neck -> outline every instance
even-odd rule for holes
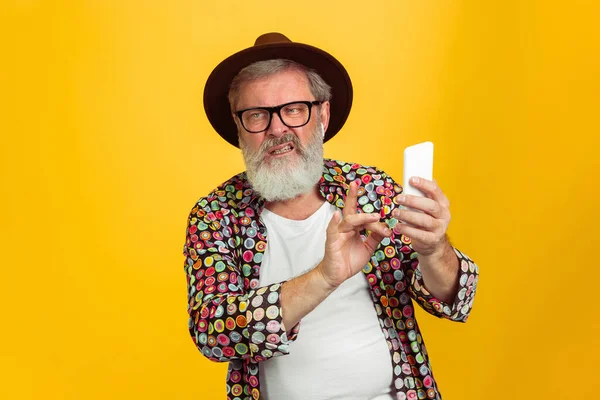
[[[318,185],[315,185],[311,191],[291,199],[279,201],[267,202],[265,203],[265,207],[270,211],[282,217],[293,220],[302,220],[306,219],[319,209],[324,202],[325,201],[318,191]]]

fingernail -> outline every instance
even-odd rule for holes
[[[406,197],[403,195],[401,195],[397,197],[398,201],[398,202],[403,203],[406,201]]]
[[[412,177],[412,183],[417,184],[421,183],[420,182],[420,178],[416,177]]]

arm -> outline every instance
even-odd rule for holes
[[[447,303],[451,303],[458,292],[459,280],[458,269],[459,271],[459,261],[452,247],[447,239],[441,244],[440,254],[422,255],[418,255],[419,267],[425,285],[431,294],[440,300]]]
[[[232,230],[232,223],[227,215],[218,221],[210,206],[215,199],[209,198],[200,200],[190,213],[184,250],[188,292],[189,331],[194,342],[202,354],[213,361],[229,361],[240,359],[252,358],[256,361],[287,353],[289,344],[295,339],[296,333],[292,328],[288,330],[282,318],[281,295],[281,284],[277,283],[266,287],[246,291],[242,271],[244,262],[226,238],[231,237],[235,240]]]
[[[450,256],[457,260],[458,268],[456,272],[439,274],[437,268],[444,268],[443,264],[439,266],[423,266],[421,254],[414,257],[414,248],[407,258],[403,263],[403,268],[406,272],[409,285],[409,292],[412,298],[426,311],[438,317],[446,318],[454,321],[465,322],[471,311],[478,281],[478,266],[465,254],[452,247],[452,252]],[[428,288],[435,285],[431,279],[439,279],[441,285],[448,282],[449,286],[454,285],[452,297],[442,298]],[[402,234],[402,242],[406,245],[411,246],[411,239]],[[426,276],[427,272],[433,272],[432,276]]]
[[[478,267],[466,256],[451,246],[446,234],[450,220],[449,201],[441,190],[435,183],[424,179],[416,180],[411,179],[411,184],[425,193],[426,197],[400,195],[395,198],[394,202],[411,209],[404,208],[393,210],[392,215],[404,222],[396,225],[393,232],[401,236],[401,243],[410,245],[411,249],[417,253],[416,258],[411,255],[404,262],[410,281],[410,290],[412,295],[425,310],[435,315],[458,321],[465,321],[470,313],[478,279]]]
[[[283,284],[281,299],[283,314],[283,319],[285,326],[296,326],[304,316],[308,314],[336,289],[326,283],[319,271],[322,267],[319,264],[316,268],[305,274],[297,277]]]

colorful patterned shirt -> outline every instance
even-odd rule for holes
[[[198,349],[212,361],[229,362],[226,387],[228,400],[260,399],[259,367],[261,361],[289,353],[289,347],[301,329],[301,321],[290,330],[283,324],[280,298],[282,282],[258,288],[261,261],[267,244],[268,233],[260,218],[265,202],[251,187],[244,172],[231,178],[207,196],[200,199],[190,212],[184,249],[188,291],[189,332]],[[418,264],[418,258],[409,238],[392,229],[392,235],[381,242],[370,261],[362,270],[368,282],[377,315],[392,358],[393,376],[392,387],[397,399],[441,399],[432,373],[428,355],[416,320],[412,300],[416,301],[424,310],[436,316],[456,321],[466,321],[472,306],[478,279],[478,267],[463,253],[454,248],[459,261],[459,288],[452,305],[433,297],[425,288]],[[342,210],[350,181],[359,182],[358,201],[359,212],[379,212],[386,223],[393,228],[397,222],[390,214],[398,205],[394,199],[403,189],[384,172],[373,167],[324,159],[324,171],[319,183],[320,194],[327,201]]]

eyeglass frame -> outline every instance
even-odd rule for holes
[[[312,110],[313,106],[317,106],[322,105],[326,101],[320,101],[317,100],[313,101],[294,101],[272,107],[254,107],[233,112],[238,118],[243,128],[249,133],[254,134],[264,132],[268,130],[272,122],[273,113],[276,113],[283,124],[289,128],[298,128],[307,125],[310,121],[312,114]],[[308,108],[308,117],[306,122],[300,125],[291,126],[284,122],[283,118],[281,116],[280,111],[285,107],[292,104],[297,104],[295,103],[305,104]],[[242,118],[242,114],[247,111],[251,111],[252,110],[265,110],[269,112],[269,121],[265,129],[258,131],[252,131],[248,130],[245,126]]]

